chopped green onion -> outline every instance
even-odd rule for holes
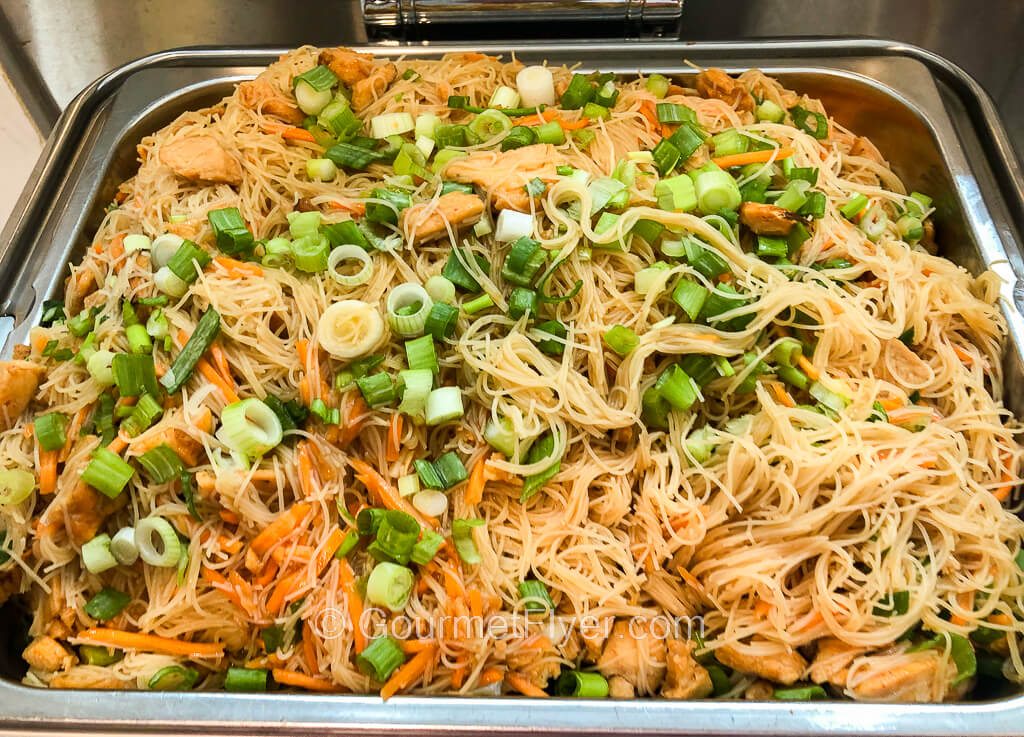
[[[427,292],[421,285],[411,282],[406,282],[395,287],[389,292],[386,302],[386,309],[389,322],[393,330],[402,337],[413,337],[423,333],[433,302]]]
[[[406,567],[385,561],[377,564],[370,573],[366,586],[366,597],[369,602],[383,606],[394,612],[399,612],[405,607],[413,587],[414,577],[412,571]]]
[[[817,191],[807,192],[807,200],[797,211],[798,214],[808,216],[815,219],[819,219],[823,217],[825,213],[827,202],[826,196],[823,192]]]
[[[742,134],[736,129],[732,128],[712,136],[711,142],[714,147],[714,157],[720,157],[729,156],[747,152],[749,148],[750,139]]]
[[[247,228],[238,209],[234,207],[208,211],[208,219],[216,240],[217,247],[222,251],[229,254],[233,254],[253,249],[254,238],[252,234]]]
[[[15,468],[0,470],[0,506],[9,506],[19,504],[30,497],[35,487],[35,476],[27,470]]]
[[[233,692],[266,692],[268,670],[237,667],[229,667],[225,676],[224,683],[225,690]]]
[[[81,555],[83,564],[90,573],[98,574],[118,566],[117,562],[110,550],[111,539],[107,534],[101,534],[91,539],[82,546]]]
[[[516,126],[511,128],[501,142],[501,151],[507,151],[512,150],[537,143],[537,135],[533,128],[522,126]]]
[[[93,596],[89,600],[83,607],[84,612],[94,619],[101,621],[107,621],[118,615],[133,600],[130,595],[115,589],[106,587]]]
[[[689,122],[697,122],[695,111],[687,106],[679,104],[669,103],[656,103],[656,115],[659,123],[679,124]]]
[[[668,139],[680,153],[680,161],[685,161],[702,145],[706,135],[701,127],[694,123],[683,123]]]
[[[627,327],[620,325],[615,325],[606,332],[603,337],[606,344],[614,351],[621,356],[627,356],[639,343],[639,338],[633,330]]]
[[[568,332],[566,326],[556,320],[550,320],[536,326],[536,331],[539,335],[548,336],[537,340],[537,345],[540,350],[551,355],[560,355],[564,354],[565,340]]]
[[[311,88],[317,91],[322,91],[329,90],[339,83],[339,79],[330,68],[323,65],[319,65],[307,71],[294,77],[292,81],[294,86],[301,82],[308,84]]]
[[[613,108],[617,102],[620,94],[619,90],[615,85],[613,81],[609,80],[602,85],[597,91],[594,100],[596,104],[605,108]]]
[[[593,99],[596,93],[596,89],[594,85],[586,75],[578,74],[574,74],[571,79],[569,84],[565,91],[560,98],[560,106],[564,109],[577,109],[582,108]]]
[[[691,321],[696,321],[700,315],[709,294],[709,290],[699,283],[686,279],[680,279],[673,290],[672,299],[689,317]]]
[[[665,226],[656,221],[648,219],[639,219],[632,229],[631,233],[640,237],[649,244],[654,245],[657,240],[665,230]]]
[[[904,238],[911,242],[920,240],[924,234],[924,229],[922,221],[917,217],[909,215],[903,215],[896,223],[897,229]]]
[[[324,156],[332,161],[338,166],[358,170],[363,170],[371,163],[383,160],[388,157],[383,153],[347,143],[340,142],[333,145],[325,151]]]
[[[435,302],[432,306],[425,325],[425,331],[439,341],[451,337],[454,333],[457,322],[459,309],[451,305],[441,302]]]
[[[464,465],[455,452],[449,451],[438,458],[433,464],[445,490],[449,489],[468,478],[468,474]]]
[[[819,685],[780,689],[775,689],[772,695],[772,699],[786,701],[808,701],[828,698],[825,690]]]
[[[828,136],[829,128],[827,118],[821,113],[809,111],[799,106],[796,106],[790,109],[790,114],[792,115],[795,127],[809,134],[814,138],[819,140],[824,139]],[[809,119],[814,119],[814,125],[808,124]]]
[[[422,485],[428,489],[440,490],[444,490],[444,482],[433,463],[429,461],[419,459],[414,462],[414,467]]]
[[[485,275],[489,273],[490,264],[484,258],[473,253],[467,249],[461,250],[453,248],[441,273],[446,278],[467,292],[474,293],[481,291],[481,286],[463,264],[469,262],[472,257]]]
[[[592,203],[592,214],[595,214],[606,207],[619,194],[627,191],[628,187],[619,180],[609,177],[601,177],[594,180],[588,187],[588,193],[590,194]]]
[[[532,316],[536,316],[538,308],[538,304],[537,293],[533,290],[528,289],[521,287],[515,287],[509,298],[509,305],[508,312],[510,317],[517,320],[527,314]]]
[[[413,370],[404,370],[399,372],[399,377],[405,388],[398,411],[416,418],[425,419],[426,403],[433,384],[433,370],[425,368]]]
[[[414,131],[415,125],[412,115],[407,112],[395,112],[377,115],[370,119],[371,134],[374,138],[381,139]]]
[[[660,175],[664,176],[671,172],[679,162],[681,158],[681,152],[668,138],[664,138],[653,148],[652,153],[653,162]]]
[[[114,498],[121,494],[128,482],[134,476],[135,470],[116,454],[104,447],[98,447],[93,453],[90,461],[81,474],[82,481],[109,497]]]
[[[461,389],[457,386],[448,386],[435,389],[428,395],[426,403],[426,423],[431,426],[438,425],[462,417],[464,413]]]
[[[369,406],[373,407],[392,402],[396,397],[396,389],[390,375],[386,373],[378,373],[356,379],[356,384]]]
[[[185,239],[168,262],[167,267],[171,273],[184,283],[188,284],[194,281],[198,277],[197,265],[201,269],[206,267],[212,260],[211,255],[191,241]]]
[[[424,286],[427,293],[434,302],[440,302],[450,305],[454,303],[456,296],[456,291],[454,283],[445,277],[440,275],[434,275],[428,279]]]
[[[583,698],[604,698],[608,696],[609,690],[609,683],[601,673],[571,670],[563,672],[557,680],[555,688],[558,696],[569,696]]]
[[[78,315],[67,320],[65,323],[70,333],[76,337],[85,337],[89,332],[93,330],[95,322],[93,314],[91,310],[82,310]]]
[[[161,484],[179,478],[185,467],[180,457],[168,444],[163,443],[142,454],[139,458],[140,463],[155,483]]]
[[[425,529],[421,538],[414,546],[411,556],[411,561],[419,565],[426,565],[433,559],[444,542],[443,536],[428,529]]]
[[[406,341],[405,347],[409,368],[413,370],[426,369],[436,373],[439,369],[433,338],[428,334],[414,340]]]
[[[661,74],[651,74],[645,81],[645,87],[655,98],[660,99],[664,98],[667,94],[670,84],[669,80]]]
[[[127,418],[121,425],[121,429],[130,437],[136,437],[151,425],[163,412],[163,405],[150,394],[144,394],[133,407],[128,407],[130,412]]]
[[[192,668],[188,668],[178,665],[172,665],[161,668],[152,676],[147,685],[150,690],[163,691],[169,691],[190,690],[200,677],[198,671]]]
[[[138,354],[143,354],[151,352],[153,347],[151,339],[144,326],[140,324],[127,326],[125,333],[129,343],[130,352]]]
[[[840,207],[840,211],[846,218],[851,219],[861,212],[868,205],[869,199],[865,194],[858,193],[842,206]]]
[[[221,417],[221,425],[216,437],[233,451],[250,458],[261,456],[281,443],[283,430],[280,421],[274,411],[258,398],[249,398],[228,405],[223,411]]]
[[[482,560],[473,538],[472,528],[486,525],[484,520],[476,518],[470,519],[456,519],[452,521],[452,539],[457,552],[462,561],[467,564],[479,564]]]
[[[124,657],[123,653],[117,650],[103,646],[83,645],[79,645],[78,650],[81,659],[88,665],[104,667],[120,661]]]
[[[823,378],[812,383],[809,388],[808,391],[812,397],[826,407],[837,413],[842,412],[850,403],[850,399],[832,388],[826,385],[826,380]]]
[[[379,561],[391,561],[404,565],[408,563],[414,546],[421,532],[420,525],[412,515],[398,510],[388,510],[379,521],[375,534],[376,538],[367,550]]]
[[[482,141],[488,141],[510,129],[513,128],[513,122],[508,116],[498,110],[488,109],[477,115],[469,125],[469,130],[476,135],[480,137]]]
[[[805,180],[794,180],[789,183],[783,192],[775,201],[776,206],[795,212],[805,205],[808,200],[808,196],[807,191],[810,185]]]
[[[357,655],[356,660],[357,666],[362,673],[376,681],[382,683],[388,680],[391,675],[405,660],[405,655],[399,644],[389,634],[373,639],[362,652]]]
[[[33,424],[34,433],[41,448],[47,451],[54,451],[63,448],[67,440],[66,429],[69,421],[67,416],[59,413],[50,413],[36,418]]]
[[[151,516],[139,520],[135,529],[135,540],[140,556],[145,563],[158,567],[176,567],[182,555],[188,554],[173,526],[163,517]]]
[[[366,238],[354,222],[350,220],[346,220],[338,223],[320,225],[320,231],[326,235],[332,246],[355,245],[365,250],[370,248]]]
[[[528,466],[546,460],[551,460],[550,464],[540,471],[530,475],[525,478],[519,501],[523,504],[558,473],[561,467],[561,456],[554,457],[555,439],[553,432],[547,432],[538,439],[529,449],[525,462]]]
[[[677,410],[688,410],[697,399],[697,394],[693,383],[688,375],[677,365],[673,365],[664,371],[654,385],[655,391],[664,399]]]
[[[508,458],[513,458],[516,454],[518,439],[510,419],[501,416],[498,421],[489,420],[484,431],[484,438],[490,445]]]
[[[119,530],[110,541],[109,546],[109,550],[118,564],[125,565],[133,565],[139,556],[138,548],[135,542],[135,531],[134,527],[124,527]]]
[[[194,331],[175,359],[170,368],[159,381],[169,393],[176,393],[191,377],[197,363],[209,349],[220,330],[220,315],[212,307],[208,307],[198,322]],[[117,359],[115,359],[115,379],[117,375]],[[149,393],[156,394],[155,390]]]
[[[755,116],[758,121],[764,122],[779,123],[784,119],[786,112],[781,106],[769,100],[765,100],[755,108]]]
[[[710,280],[714,279],[730,271],[728,262],[713,249],[700,243],[692,238],[687,238],[684,242],[686,259],[694,269]]]
[[[565,133],[559,122],[553,120],[536,127],[537,142],[545,144],[560,145],[565,144]]]
[[[788,243],[786,239],[778,237],[762,235],[758,235],[756,250],[758,256],[765,257],[777,257],[781,258],[788,256]]]
[[[610,110],[606,107],[594,102],[587,102],[584,106],[582,112],[582,118],[608,120],[610,119]]]
[[[518,590],[524,610],[530,613],[540,613],[553,612],[555,607],[547,587],[543,582],[531,579],[522,581],[518,585]]]
[[[742,197],[735,179],[727,172],[716,168],[714,169],[700,172],[694,180],[694,187],[699,209],[706,214],[712,214],[724,209],[737,210],[742,202]]]

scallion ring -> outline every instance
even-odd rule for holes
[[[222,425],[217,434],[218,439],[234,451],[251,458],[263,455],[281,442],[283,432],[280,420],[271,408],[257,398],[249,398],[229,405],[223,410],[221,418]]]
[[[328,256],[327,272],[335,281],[344,286],[353,287],[366,283],[373,274],[373,265],[371,257],[363,248],[353,244],[343,244],[333,249]],[[341,273],[338,268],[344,261],[358,261],[362,266],[356,273],[350,274]]]
[[[164,518],[157,516],[152,516],[143,519],[138,522],[135,529],[135,543],[144,562],[153,566],[169,568],[176,566],[184,551],[184,547],[172,525]]]
[[[377,309],[368,303],[357,300],[342,300],[328,307],[320,318],[318,325],[318,340],[322,348],[336,358],[348,360],[368,354],[380,343],[384,336],[384,323]]]
[[[377,564],[371,572],[367,581],[366,590],[366,599],[372,603],[384,606],[394,612],[401,611],[406,605],[413,586],[414,578],[412,571],[408,568],[389,562],[382,562]]]
[[[17,468],[0,470],[0,506],[8,506],[21,503],[30,496],[35,487],[35,476],[26,470]]]
[[[135,541],[135,527],[124,527],[119,530],[110,541],[109,550],[118,563],[124,565],[132,565],[139,558],[139,549]]]
[[[108,535],[104,534],[94,537],[82,546],[81,555],[83,564],[90,573],[98,574],[117,566],[117,561],[112,554],[110,548],[111,540]]]
[[[167,232],[157,237],[152,243],[150,249],[150,257],[153,268],[158,270],[166,266],[177,252],[185,240],[182,236]]]
[[[414,337],[422,334],[433,303],[431,298],[423,287],[415,283],[407,282],[392,289],[388,296],[386,305],[389,322],[393,330],[403,337]]]

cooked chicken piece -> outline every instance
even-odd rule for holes
[[[664,698],[681,699],[698,699],[708,697],[713,691],[713,685],[708,671],[695,660],[692,654],[695,646],[693,642],[672,639],[667,642],[668,655],[667,660],[667,674],[660,693]]]
[[[268,115],[273,115],[293,124],[301,123],[305,116],[295,103],[265,81],[256,79],[241,83],[238,87],[239,101],[243,106]]]
[[[197,489],[204,498],[213,499],[216,493],[228,499],[234,499],[248,478],[248,483],[262,493],[266,493],[277,489],[277,475],[272,469],[259,469],[252,472],[240,469],[221,469],[218,474],[200,470],[196,475]],[[287,487],[288,481],[286,476],[283,481]]]
[[[636,693],[632,684],[627,680],[620,676],[612,676],[609,680],[609,697],[615,699],[630,699],[635,698]]]
[[[45,631],[47,636],[57,639],[65,639],[71,636],[72,630],[65,623],[58,619],[54,619],[47,627]]]
[[[935,239],[935,226],[931,219],[926,219],[923,224],[924,233],[921,238],[919,243],[929,254],[936,255],[938,251],[938,245]]]
[[[180,177],[193,181],[224,183],[236,186],[242,182],[242,172],[239,164],[212,136],[199,135],[183,138],[163,146],[159,149],[159,160]]]
[[[696,81],[696,88],[701,97],[721,99],[741,111],[753,112],[754,108],[754,102],[753,98],[741,82],[731,77],[721,69],[711,68],[698,73]]]
[[[478,221],[484,209],[484,203],[478,196],[457,191],[453,191],[443,195],[437,200],[412,206],[403,210],[401,217],[401,227],[410,234],[410,242],[418,240],[423,241],[447,234],[449,224],[454,231],[459,225],[468,225]]]
[[[27,359],[31,354],[31,347],[26,344],[16,344],[13,348],[13,360],[19,361]]]
[[[199,226],[193,221],[182,221],[184,222],[172,223],[167,224],[166,231],[187,239],[196,241],[199,233]]]
[[[396,77],[397,71],[394,63],[388,63],[374,68],[370,75],[356,83],[352,89],[352,106],[357,111],[369,106],[376,98],[382,94]]]
[[[777,206],[763,203],[746,202],[741,205],[739,213],[739,220],[756,234],[768,236],[787,236],[797,222],[801,222],[802,218],[797,214]]]
[[[202,443],[195,439],[183,430],[171,427],[162,429],[153,428],[130,443],[129,447],[133,455],[141,455],[165,443],[171,446],[187,466],[196,466],[203,457],[204,449]]]
[[[663,681],[666,671],[666,647],[665,640],[654,626],[655,620],[641,617],[630,620],[617,620],[613,628],[611,634],[597,663],[598,670],[605,676],[617,675],[626,679],[642,694],[654,693]]]
[[[369,76],[373,68],[373,55],[354,51],[344,47],[337,47],[332,49],[324,49],[320,54],[318,63],[328,67],[345,84],[351,87],[361,80]]]
[[[127,494],[111,499],[83,482],[78,482],[67,494],[67,498],[63,503],[65,529],[74,544],[80,546],[94,537],[105,519],[111,514],[127,502]]]
[[[778,644],[777,651],[770,654],[752,655],[742,651],[737,646],[725,645],[714,651],[718,660],[725,665],[741,672],[750,673],[770,681],[789,685],[794,683],[800,679],[807,667],[806,661],[797,652],[789,650]]]
[[[68,668],[76,662],[76,657],[55,639],[47,636],[42,636],[34,639],[22,653],[23,658],[31,667],[41,671],[52,672]]]
[[[92,689],[111,690],[125,688],[128,683],[117,678],[115,673],[109,669],[96,666],[81,665],[70,668],[67,672],[54,675],[49,682],[50,688],[65,689]]]
[[[873,674],[850,685],[851,690],[860,698],[890,701],[929,701],[934,698],[935,680],[938,673],[939,657],[933,653],[923,654],[919,657],[887,670]]]
[[[510,669],[517,671],[532,683],[540,688],[546,687],[550,679],[559,676],[561,669],[561,664],[556,651],[552,648],[541,650],[522,650],[507,656],[506,661]]]
[[[130,277],[129,284],[133,292],[133,298],[138,299],[147,298],[152,295],[152,278],[142,275]],[[147,252],[142,251],[135,253],[134,260],[135,267],[144,271],[152,271],[150,256]]]
[[[29,405],[38,388],[40,379],[44,372],[44,367],[22,360],[0,362],[0,431],[10,429]]]
[[[598,621],[587,620],[580,628],[579,632],[589,660],[596,660],[600,655],[604,645],[610,634],[614,623],[614,617],[606,617]]]
[[[905,385],[916,385],[929,381],[934,374],[929,365],[901,341],[897,339],[890,339],[885,342],[882,354],[882,365],[887,369],[885,373],[889,373],[899,383]]]
[[[745,700],[763,701],[771,699],[774,693],[774,687],[770,682],[763,680],[758,680],[746,688],[743,695]]]
[[[444,177],[456,181],[475,184],[487,190],[496,209],[515,209],[527,213],[530,208],[530,198],[524,186],[533,179],[538,178],[550,186],[557,181],[556,166],[560,163],[554,146],[549,144],[534,144],[506,152],[494,151],[482,151],[451,161],[443,170]]]
[[[828,637],[818,640],[815,658],[811,664],[810,677],[813,682],[818,684],[829,683],[845,688],[849,665],[858,656],[865,652],[864,648],[852,646],[835,637]]]
[[[866,158],[880,164],[885,165],[885,161],[880,152],[870,140],[864,137],[856,137],[848,155],[853,156]]]
[[[12,563],[14,567],[0,575],[0,604],[4,603],[13,595],[20,593],[22,582],[22,570]]]

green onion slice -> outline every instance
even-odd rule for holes
[[[382,562],[377,564],[371,572],[366,584],[366,599],[372,603],[384,606],[394,612],[399,612],[404,608],[413,587],[414,577],[411,570],[403,566],[388,562]]]
[[[158,567],[175,567],[186,550],[174,528],[166,519],[158,516],[150,516],[139,521],[136,526],[135,539],[140,555],[145,563]]]
[[[251,458],[263,455],[281,442],[283,433],[280,421],[271,408],[257,398],[249,398],[226,406],[221,417],[222,426],[217,432],[218,439],[234,451]]]
[[[486,525],[483,519],[476,518],[469,519],[455,519],[452,523],[452,536],[454,545],[460,558],[467,564],[477,564],[483,561],[473,539],[472,528]]]

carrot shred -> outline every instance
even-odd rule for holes
[[[215,368],[204,358],[200,358],[197,362],[196,366],[200,371],[206,380],[215,385],[222,395],[226,402],[231,403],[238,402],[240,398],[232,385],[225,380]],[[183,346],[187,341],[188,336],[180,329],[177,334],[177,341],[179,346]]]
[[[648,131],[657,131],[660,124],[657,118],[655,104],[653,100],[644,100],[640,106],[639,111],[648,124]]]
[[[345,423],[339,439],[342,446],[347,445],[353,441],[358,434],[360,428],[362,423],[362,418],[368,413],[369,409],[361,393],[355,391],[355,396],[352,402],[349,406],[345,419]]]
[[[381,504],[389,509],[403,511],[411,515],[423,524],[433,528],[437,528],[437,520],[422,514],[397,493],[390,485],[373,467],[361,460],[354,458],[348,460],[356,472],[356,476],[378,500]]]
[[[240,521],[236,513],[230,510],[224,509],[218,510],[218,515],[225,523],[237,525]]]
[[[287,602],[288,597],[298,588],[298,584],[304,571],[297,571],[282,578],[277,584],[267,602],[266,607],[267,611],[271,613],[279,613]]]
[[[587,127],[592,121],[588,118],[580,118],[579,120],[570,122],[559,117],[557,120],[559,124],[564,131],[572,131],[581,129]]]
[[[536,698],[549,698],[548,694],[524,677],[517,673],[510,672],[505,675],[505,681],[513,688],[526,696]]]
[[[331,201],[329,204],[332,209],[337,209],[360,215],[365,215],[365,204],[361,202],[355,202],[345,203],[338,201]]]
[[[517,121],[517,125],[528,126],[540,125],[560,117],[557,109],[549,108],[539,113],[522,117]]]
[[[505,680],[505,672],[498,668],[490,667],[484,670],[478,680],[478,685],[482,687]]]
[[[91,628],[79,633],[75,639],[84,644],[98,645],[116,648],[154,652],[172,655],[179,655],[192,658],[221,658],[224,654],[224,644],[214,643],[192,642],[142,633],[136,633],[106,628]]]
[[[40,494],[47,495],[54,493],[56,490],[58,476],[57,472],[58,450],[45,451],[40,448],[39,453],[39,480]]]
[[[434,640],[422,639],[412,639],[408,640],[403,640],[399,642],[401,649],[408,654],[415,654],[436,646],[436,642]]]
[[[310,456],[307,444],[304,442],[299,445],[297,453],[297,462],[301,486],[304,496],[308,498],[312,496],[316,493],[318,485],[314,480],[314,476],[312,460]]]
[[[552,646],[550,639],[538,633],[534,633],[521,643],[520,648],[522,649],[535,650],[543,650],[550,649]]]
[[[130,438],[121,430],[107,446],[107,449],[116,454],[122,453],[129,446]]]
[[[259,555],[265,555],[272,546],[299,526],[310,510],[312,505],[308,503],[297,503],[288,509],[261,531],[251,543],[251,548]]]
[[[967,351],[962,347],[955,343],[951,343],[952,350],[963,363],[973,364],[975,360],[975,356]]]
[[[798,364],[804,372],[813,382],[820,378],[820,373],[814,365],[805,356],[801,355],[797,357]]]
[[[201,570],[201,576],[242,611],[248,613],[247,608],[243,605],[240,593],[225,577],[216,570],[203,566]]]
[[[345,534],[341,529],[336,527],[332,531],[316,555],[315,560],[315,567],[316,573],[319,577],[327,567],[345,538]]]
[[[316,139],[307,129],[280,124],[269,121],[263,121],[262,126],[265,132],[272,135],[279,135],[287,140],[294,140],[315,143]]]
[[[721,168],[727,168],[755,163],[763,163],[772,160],[781,160],[792,156],[794,152],[792,148],[782,147],[736,154],[715,158],[711,161]]]
[[[465,679],[466,671],[466,667],[461,665],[452,670],[451,683],[453,689],[461,689]]]
[[[993,493],[997,500],[1001,502],[1006,500],[1009,496],[1013,489],[1018,484],[1014,476],[1008,471],[1004,471],[1001,480],[1004,484],[997,489]]]
[[[119,234],[113,238],[110,244],[110,254],[113,265],[114,271],[119,274],[125,265],[123,258],[125,254],[123,245],[126,234]]]
[[[467,596],[469,603],[471,612],[474,618],[478,619],[482,618],[484,613],[483,606],[482,595],[478,589],[471,589],[467,592]]]
[[[347,691],[344,687],[325,679],[279,668],[273,668],[271,672],[275,681],[280,684],[314,691],[334,693],[341,693]]]
[[[878,400],[882,407],[887,413],[904,407],[904,402],[902,399],[894,397]]]
[[[307,620],[303,622],[302,637],[303,658],[306,666],[312,675],[320,672],[312,628]]]
[[[410,660],[398,669],[381,688],[380,695],[383,700],[388,699],[411,685],[424,673],[432,662],[436,651],[435,645],[418,653]]]
[[[235,278],[252,277],[262,277],[264,273],[260,265],[253,263],[242,262],[235,259],[223,256],[213,258],[213,263],[225,271],[227,275]]]
[[[489,457],[486,453],[475,464],[471,473],[465,493],[465,501],[467,505],[475,505],[481,503],[483,493],[486,483],[486,463]]]
[[[216,342],[211,344],[209,351],[215,368],[229,385],[233,383],[233,380],[228,362],[221,346]]]
[[[795,407],[796,403],[789,393],[781,383],[773,382],[769,384],[773,392],[780,403],[789,408]]]
[[[354,645],[356,653],[361,653],[367,645],[366,637],[361,625],[363,610],[362,601],[355,589],[355,578],[352,570],[347,560],[341,560],[339,568],[340,579],[342,588],[346,595],[347,606],[350,620],[353,630]]]
[[[386,458],[388,462],[398,461],[403,427],[402,413],[395,412],[390,421],[387,441]]]
[[[253,580],[253,584],[256,585],[266,587],[273,581],[279,571],[279,565],[276,561],[272,560],[267,563],[267,564],[262,573]]]

